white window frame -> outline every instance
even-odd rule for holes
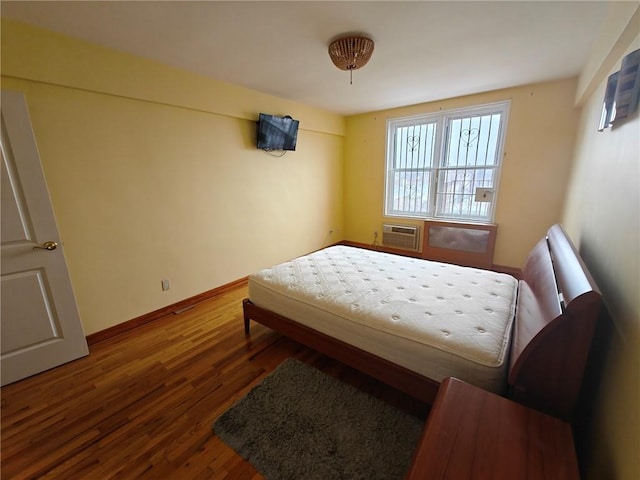
[[[387,124],[384,212],[385,217],[394,217],[428,219],[448,221],[459,221],[475,223],[493,223],[495,215],[502,162],[504,154],[504,148],[510,103],[508,100],[494,103],[454,109],[428,114],[388,119]],[[491,198],[486,216],[480,217],[472,215],[449,215],[438,211],[436,198],[438,194],[438,188],[442,189],[437,179],[449,168],[443,166],[448,136],[447,132],[452,120],[463,118],[482,116],[489,114],[501,114],[495,157],[495,164],[487,167],[493,169],[494,182],[490,192]],[[398,128],[426,124],[435,124],[435,133],[432,147],[433,165],[427,168],[421,167],[403,169],[418,174],[429,174],[428,190],[428,203],[427,212],[410,212],[392,209],[394,192],[393,187],[394,173],[402,168],[394,169],[396,154],[396,132]],[[477,166],[466,166],[455,169],[477,169]]]

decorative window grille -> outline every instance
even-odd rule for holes
[[[437,114],[388,120],[386,188],[385,214],[391,216],[489,222],[493,219],[509,104],[509,101],[489,105],[442,112]]]

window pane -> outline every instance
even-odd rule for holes
[[[448,167],[478,166],[495,165],[499,163],[496,157],[498,137],[500,125],[500,114],[491,114],[478,116],[451,119],[449,124],[447,148],[443,166]]]
[[[415,168],[431,168],[433,163],[435,140],[435,124],[431,123],[406,126],[397,128],[394,160],[393,169]]]
[[[437,216],[465,219],[475,218],[484,219],[489,218],[491,201],[479,202],[475,201],[476,188],[494,188],[494,168],[489,168],[458,169],[444,170],[439,172],[437,199]]]
[[[392,196],[389,200],[391,201],[391,212],[411,214],[427,214],[429,210],[429,195],[430,171],[396,171],[393,175]]]

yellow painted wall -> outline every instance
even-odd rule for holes
[[[343,117],[192,74],[14,22],[2,20],[2,88],[24,92],[29,110],[85,332],[91,334],[235,280],[260,268],[312,251],[340,239],[342,224]],[[278,159],[255,148],[255,122],[259,113],[288,114],[301,121],[297,149]],[[170,279],[171,290],[161,292],[162,278]]]
[[[596,90],[585,98],[576,145],[575,163],[572,172],[562,221],[576,243],[601,290],[613,322],[613,338],[602,346],[598,356],[605,367],[601,383],[595,387],[596,393],[592,438],[586,439],[590,453],[588,479],[603,479],[634,480],[640,478],[640,122],[638,112],[623,122],[601,132],[597,131],[601,113],[606,81],[609,74],[619,70],[622,56],[617,46],[609,56],[599,53],[602,62],[613,67],[595,77]],[[635,39],[631,43],[627,42],[623,54],[640,48],[640,23],[636,6],[635,18],[623,17],[622,27],[629,26],[635,33]],[[628,28],[626,32],[614,31],[607,45],[619,45],[618,39],[628,35]],[[592,68],[588,73],[593,76],[598,69]],[[586,85],[590,79],[581,81]]]
[[[616,2],[607,28],[581,78],[533,85],[344,118],[305,106],[206,78],[2,19],[2,87],[25,92],[86,334],[90,334],[247,275],[254,270],[344,238],[368,243],[384,221],[383,206],[386,119],[508,99],[512,100],[496,217],[499,228],[495,264],[521,266],[529,249],[551,224],[561,220],[580,248],[603,291],[620,336],[609,356],[600,395],[588,478],[639,479],[640,386],[639,157],[638,114],[620,126],[602,133],[596,132],[606,75],[620,60],[620,52],[638,49],[638,38],[628,45],[629,29],[637,29],[638,10]],[[254,148],[255,119],[259,111],[290,115],[302,120],[298,150],[282,158],[269,157]],[[160,278],[171,279],[171,291],[160,292]],[[572,105],[575,96],[584,107],[582,114]]]
[[[572,158],[579,113],[573,104],[577,79],[530,85],[418,105],[364,114],[347,118],[347,131],[345,143],[345,191],[344,195],[345,239],[371,244],[374,230],[381,230],[382,223],[391,221],[418,224],[413,220],[384,217],[384,186],[386,123],[388,119],[434,112],[507,100],[511,101],[504,156],[498,194],[495,223],[499,224],[494,263],[512,267],[521,267],[532,247],[551,225],[559,221]]]

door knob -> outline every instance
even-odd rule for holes
[[[57,242],[52,241],[48,241],[39,246],[34,246],[33,249],[56,250],[57,246],[58,246]]]

